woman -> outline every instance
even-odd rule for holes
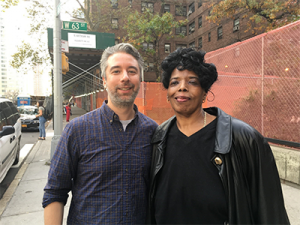
[[[71,103],[69,102],[65,108],[66,112],[66,122],[69,122],[70,117],[71,113]]]
[[[38,117],[39,117],[39,138],[37,139],[41,140],[45,140],[46,133],[45,130],[45,124],[46,120],[43,116],[43,113],[45,109],[44,109],[43,105],[43,101],[39,101],[37,102],[37,106],[39,109],[39,114],[35,116]]]
[[[199,52],[189,49],[179,49],[169,55],[161,64],[163,72],[162,77],[163,86],[167,89],[167,98],[175,112],[175,116],[166,121],[157,128],[152,140],[154,146],[150,174],[150,191],[148,219],[148,223],[155,224],[289,224],[284,204],[279,176],[271,149],[267,142],[261,134],[249,125],[237,119],[230,116],[217,107],[203,109],[201,104],[205,101],[206,96],[212,85],[217,79],[218,74],[215,66],[204,62],[204,52]]]

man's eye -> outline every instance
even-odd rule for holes
[[[127,72],[131,74],[136,74],[136,71],[135,70],[131,70]]]
[[[117,74],[121,71],[117,70],[113,70],[112,72],[113,74]]]

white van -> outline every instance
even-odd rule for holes
[[[2,182],[11,166],[17,164],[19,161],[20,152],[21,130],[21,124],[20,115],[16,107],[10,100],[6,99],[0,98],[0,183]]]

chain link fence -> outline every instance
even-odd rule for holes
[[[275,30],[255,37],[247,40],[206,54],[205,58],[207,62],[215,64],[218,70],[219,77],[209,93],[203,107],[217,106],[229,114],[246,122],[255,128],[266,137],[269,138],[300,143],[300,28],[300,20],[284,27]],[[141,112],[153,119],[160,124],[175,114],[172,109],[166,98],[167,92],[163,87],[161,83],[148,83],[142,82],[141,88],[135,102]],[[107,97],[106,91],[98,92],[90,96],[77,99],[78,105],[89,105],[87,110],[91,110],[96,107],[101,107],[102,103]],[[97,104],[90,104],[94,101]]]

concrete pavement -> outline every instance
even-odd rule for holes
[[[48,162],[50,158],[51,140],[54,132],[52,123],[51,121],[46,130],[47,136],[45,141],[39,140],[33,147],[24,162],[21,168],[13,181],[0,201],[0,225],[33,225],[44,224],[42,203],[43,193],[43,189],[46,185],[49,168]],[[299,186],[294,186],[282,184],[286,207],[290,219],[291,225],[300,225],[300,191]],[[76,107],[72,107],[72,114],[71,119],[86,113],[86,111]],[[65,208],[64,219],[64,225],[66,221],[70,199],[70,197]],[[64,117],[63,127],[67,124]]]

